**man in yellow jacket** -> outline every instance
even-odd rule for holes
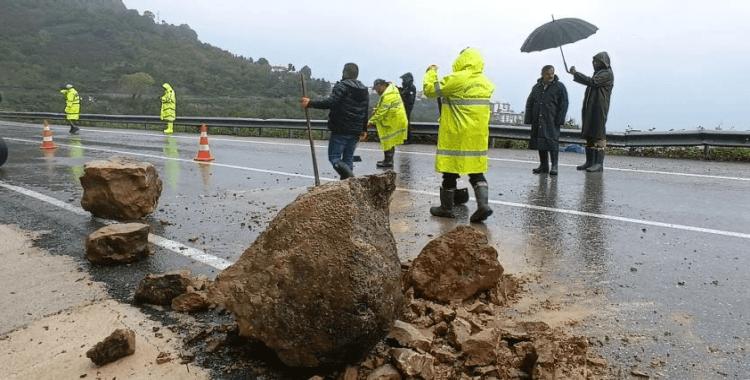
[[[166,90],[161,98],[161,111],[160,116],[161,120],[166,121],[166,128],[163,132],[166,134],[173,134],[173,123],[176,117],[176,97],[174,92],[172,88],[168,83],[164,83],[162,87]]]
[[[493,212],[488,203],[488,184],[484,175],[488,167],[488,149],[490,112],[490,99],[496,87],[483,75],[484,62],[479,51],[473,48],[465,48],[452,65],[453,73],[439,80],[436,65],[429,66],[423,79],[423,93],[429,98],[439,98],[441,102],[441,110],[435,168],[444,175],[440,195],[441,206],[429,209],[432,215],[442,217],[455,217],[454,204],[468,202],[468,192],[457,197],[457,180],[460,175],[468,174],[470,183],[474,190],[478,208],[470,217],[470,222],[481,222],[487,219]]]
[[[376,163],[377,168],[392,168],[395,151],[395,146],[402,144],[406,138],[407,132],[408,122],[404,105],[397,87],[391,83],[387,82],[382,79],[376,79],[372,88],[381,96],[377,105],[373,111],[373,115],[368,122],[368,127],[373,126],[377,127],[381,148],[384,152],[384,160]]]
[[[74,124],[74,120],[79,120],[80,106],[80,98],[78,93],[74,87],[70,84],[67,84],[65,88],[59,91],[64,96],[66,103],[65,112],[66,114],[66,118],[70,125],[70,129],[69,131],[71,134],[75,133],[80,129]]]

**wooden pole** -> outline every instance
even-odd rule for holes
[[[317,163],[312,133],[309,113],[309,109],[305,107],[305,111],[307,126],[308,138],[310,143],[314,172],[315,182],[315,186],[319,186],[320,182]],[[303,97],[306,97],[306,90],[304,74],[301,72],[301,79],[302,85]]]

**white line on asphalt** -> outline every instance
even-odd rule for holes
[[[583,216],[645,225],[662,227],[695,232],[699,232],[750,239],[750,234],[674,224],[650,221],[609,215],[589,213],[578,211],[545,207],[505,201],[489,200],[490,203],[512,207],[524,208],[573,215]],[[306,175],[295,173],[289,173],[244,167],[240,166],[214,163],[209,163],[210,165],[235,169],[302,178],[314,179],[314,176]],[[83,147],[86,149],[147,157],[165,160],[174,160],[186,162],[194,162],[196,161],[179,158],[172,158],[147,154],[121,151],[99,148]],[[434,196],[438,197],[440,194],[425,191],[399,188],[395,190],[419,194]],[[337,179],[325,178],[319,178],[324,181],[334,181]],[[17,141],[30,142],[29,140],[13,139]],[[59,146],[64,146],[73,147],[66,144],[56,144]]]
[[[617,171],[664,175],[668,175],[689,177],[713,179],[725,180],[750,181],[750,178],[696,174],[650,170],[644,170],[612,167],[606,166],[607,171]],[[235,142],[242,141],[248,143],[266,145],[293,146],[300,147],[309,147],[309,144],[286,143],[267,141],[245,140],[219,138],[211,136],[211,141],[218,141]],[[161,136],[153,133],[128,132],[122,131],[95,129],[91,129],[92,132],[120,134],[129,135],[152,136]],[[514,162],[528,164],[538,164],[538,161],[529,160],[505,159],[488,157],[489,161],[508,162]],[[434,156],[434,152],[421,152],[399,151],[399,154],[422,155]],[[361,147],[358,150],[377,152],[381,152],[381,149],[372,149]],[[172,135],[175,137],[185,139],[197,139],[193,136],[184,136]],[[315,145],[316,149],[326,149],[328,145]],[[577,164],[558,164],[562,166],[574,167]],[[28,141],[29,140],[15,139],[5,137],[6,140]],[[67,127],[54,129],[67,129]]]
[[[231,262],[209,254],[197,249],[189,247],[177,242],[149,233],[148,238],[149,242],[192,259],[203,263],[220,270],[227,268]],[[7,184],[0,180],[0,186],[12,191],[37,199],[82,216],[92,216],[89,212],[81,208],[37,192],[13,185]],[[94,218],[105,224],[116,224],[119,222],[98,218]]]

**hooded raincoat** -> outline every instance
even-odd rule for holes
[[[544,151],[557,151],[559,147],[560,126],[564,124],[567,112],[569,102],[566,88],[559,80],[556,74],[553,80],[546,87],[542,78],[539,79],[532,89],[526,103],[524,121],[525,124],[531,124],[531,133],[529,143],[529,149]]]
[[[394,147],[403,143],[407,136],[407,132],[408,122],[404,104],[397,88],[394,84],[390,83],[381,96],[376,106],[374,115],[369,119],[369,123],[375,125],[377,128],[382,151],[387,151]]]
[[[434,68],[428,70],[423,79],[423,93],[429,98],[441,98],[442,102],[435,167],[436,171],[444,173],[467,174],[485,173],[488,166],[487,161],[489,133],[490,109],[490,99],[496,87],[483,75],[484,62],[478,50],[471,48],[466,48],[452,65],[453,73],[440,79]]]
[[[613,72],[610,63],[610,58],[606,52],[600,52],[592,58],[594,58],[604,63],[604,67],[595,71],[592,77],[588,77],[580,72],[576,72],[574,76],[574,81],[587,86],[585,93],[582,110],[582,133],[585,138],[595,140],[606,140],[606,124],[614,80]]]
[[[416,88],[413,82],[414,81],[412,73],[406,73],[401,76],[403,87],[399,88],[399,92],[404,103],[405,110],[408,118],[410,118],[410,115],[416,100]]]
[[[176,98],[175,93],[172,88],[168,83],[164,83],[162,87],[166,90],[161,98],[161,111],[160,116],[161,120],[172,122],[176,119]]]
[[[67,120],[78,120],[80,111],[80,98],[78,92],[72,87],[68,89],[63,89],[59,92],[65,97],[66,103],[65,111]]]

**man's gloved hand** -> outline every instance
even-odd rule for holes
[[[569,70],[569,72],[571,75],[575,75],[577,71],[576,72],[575,66],[571,66]]]
[[[308,97],[303,97],[301,103],[303,108],[309,108],[310,106],[311,99]]]
[[[360,137],[359,141],[361,142],[365,142],[367,138],[368,133],[365,131],[363,131],[360,136]]]

